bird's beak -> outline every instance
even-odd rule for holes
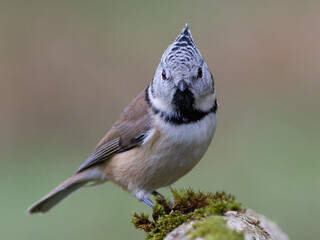
[[[183,92],[188,88],[188,84],[183,80],[182,80],[178,83],[177,88],[182,92]]]

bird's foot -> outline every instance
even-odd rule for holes
[[[149,199],[147,195],[145,196],[143,196],[142,201],[144,202],[152,208],[154,208],[154,203]]]

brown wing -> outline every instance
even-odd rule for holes
[[[147,133],[151,127],[151,123],[150,108],[146,100],[145,96],[146,88],[128,105],[120,117],[120,118],[112,127],[109,131],[102,139],[99,143],[96,148],[92,153],[79,168],[76,173],[77,173],[91,166],[104,161],[108,159],[115,154],[121,152],[126,151],[136,146],[140,146]]]

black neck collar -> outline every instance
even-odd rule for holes
[[[158,109],[154,106],[152,105],[149,94],[149,87],[147,87],[146,90],[145,94],[146,100],[152,109],[155,114],[160,115],[161,118],[170,123],[174,125],[180,125],[185,124],[194,123],[201,120],[206,116],[211,113],[216,113],[217,109],[217,100],[215,100],[215,101],[212,108],[207,111],[203,111],[195,109],[190,109],[190,111],[184,111],[177,113],[173,115],[170,115],[165,112]]]

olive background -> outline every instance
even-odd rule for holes
[[[125,107],[151,80],[163,52],[188,21],[195,42],[213,73],[219,104],[217,129],[211,146],[201,161],[190,173],[174,184],[175,188],[189,187],[213,192],[221,190],[234,194],[244,207],[251,208],[277,222],[292,239],[319,239],[320,210],[319,206],[320,190],[319,160],[320,84],[320,1],[248,1],[195,1],[187,0],[165,1],[20,1],[6,1],[0,0],[0,229],[0,239],[12,240],[21,239],[96,239],[144,239],[143,232],[136,230],[130,222],[132,211],[152,213],[150,208],[110,182],[97,187],[82,189],[65,200],[46,215],[26,215],[26,208],[72,174],[91,152]],[[170,196],[169,188],[159,189],[165,196]]]

